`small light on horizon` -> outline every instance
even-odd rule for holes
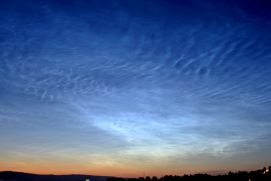
[[[267,167],[264,172],[263,173],[263,174],[267,174],[269,171],[269,169]]]

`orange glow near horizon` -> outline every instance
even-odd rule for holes
[[[29,173],[36,174],[50,174],[59,175],[80,174],[89,175],[104,176],[108,176],[129,177],[156,176],[160,177],[167,174],[178,175],[184,174],[178,169],[162,168],[152,168],[154,169],[146,168],[136,168],[132,167],[122,168],[114,166],[101,167],[91,168],[90,166],[86,166],[77,164],[69,165],[60,164],[54,165],[47,164],[37,165],[36,164],[16,162],[11,164],[0,164],[6,167],[0,166],[0,171],[12,171]],[[193,169],[182,170],[186,173],[192,173],[196,171]]]
[[[138,177],[155,176],[160,177],[166,175],[180,175],[187,174],[204,173],[208,173],[210,169],[214,170],[214,168],[200,167],[196,168],[189,167],[180,169],[175,168],[175,169],[163,167],[151,168],[137,168],[133,167],[121,168],[113,165],[111,166],[103,166],[91,168],[91,166],[76,164],[71,164],[67,165],[63,164],[42,164],[40,165],[29,163],[16,162],[11,164],[1,164],[0,171],[12,171],[29,173],[36,174],[48,174],[61,175],[80,174],[87,175],[106,176],[129,177]],[[230,170],[225,170],[224,173],[226,173]],[[236,171],[239,169],[234,169],[232,171]],[[255,168],[250,168],[253,169]]]

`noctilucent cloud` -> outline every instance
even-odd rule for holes
[[[154,0],[58,1],[0,0],[0,170],[9,170],[39,173],[51,173],[58,174],[77,173],[120,176],[139,176],[206,172],[210,173],[258,168],[270,164],[271,159],[271,3],[267,0],[248,1],[220,0],[190,0],[180,1],[166,0],[162,1]]]

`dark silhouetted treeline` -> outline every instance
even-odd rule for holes
[[[213,175],[203,174],[185,175],[181,176],[171,175],[167,175],[160,178],[154,177],[150,177],[148,176],[144,178],[143,177],[135,178],[119,178],[111,177],[106,180],[109,181],[271,181],[271,173],[270,175],[271,170],[271,166],[268,168],[264,168],[259,170],[247,172],[245,171],[241,171],[233,173],[234,172],[229,172],[228,174],[212,176]]]
[[[271,167],[265,168],[259,170],[247,172],[245,171],[241,171],[233,173],[234,172],[229,172],[228,174],[212,176],[207,174],[199,174],[189,175],[177,176],[167,175],[160,178],[154,177],[150,177],[148,176],[144,178],[143,177],[135,178],[125,178],[109,177],[103,176],[81,175],[42,175],[17,172],[6,171],[0,172],[0,181],[87,181],[85,180],[94,181],[206,181],[262,181],[271,181]]]

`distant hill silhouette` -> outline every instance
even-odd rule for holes
[[[4,171],[2,172],[0,172],[0,181],[84,181],[88,178],[90,178],[91,181],[106,181],[107,179],[107,177],[106,176],[102,176],[84,175],[47,175],[33,174],[20,172]]]

